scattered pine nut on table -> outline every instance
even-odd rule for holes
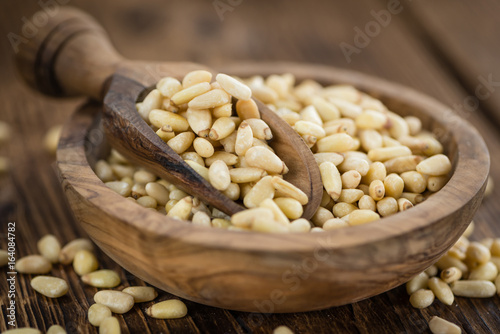
[[[257,76],[245,79],[198,70],[186,74],[183,78],[165,77],[136,106],[139,114],[158,136],[183,158],[186,163],[230,199],[241,202],[247,209],[259,208],[263,202],[275,213],[271,216],[263,216],[258,219],[222,217],[214,214],[217,210],[201,202],[197,198],[182,192],[173,185],[138,167],[132,165],[114,149],[106,160],[100,160],[95,165],[95,173],[110,189],[142,206],[173,218],[193,222],[197,225],[244,231],[274,232],[278,233],[320,231],[327,229],[333,229],[369,223],[411,208],[426,199],[446,185],[452,169],[452,163],[443,151],[443,147],[416,116],[403,117],[385,107],[383,103],[351,86],[337,85],[324,87],[310,79],[297,84],[292,74],[272,75],[267,78]],[[297,131],[310,148],[318,164],[324,188],[324,194],[320,208],[310,221],[294,223],[301,216],[309,198],[302,190],[285,181],[289,168],[272,149],[273,132],[260,117],[260,112],[252,97],[259,99]]]

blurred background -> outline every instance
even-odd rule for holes
[[[119,52],[129,59],[183,61],[194,61],[215,67],[234,62],[253,61],[288,61],[321,64],[358,71],[403,84],[430,95],[446,104],[477,127],[484,137],[492,157],[491,173],[494,180],[500,180],[500,167],[495,163],[500,154],[500,45],[498,41],[500,2],[495,0],[466,1],[370,0],[351,1],[237,0],[119,0],[1,0],[0,6],[0,119],[11,126],[10,144],[0,147],[0,156],[7,157],[13,169],[0,183],[0,216],[2,229],[7,220],[17,220],[25,236],[19,236],[19,243],[43,234],[64,221],[73,221],[62,199],[62,193],[52,190],[60,186],[51,166],[54,158],[43,150],[41,144],[48,129],[64,122],[84,98],[57,100],[35,93],[22,83],[13,62],[16,47],[25,35],[22,26],[26,21],[38,23],[33,15],[37,10],[56,11],[60,5],[75,6],[88,12],[102,24]],[[320,333],[326,320],[339,332],[364,332],[383,323],[391,333],[411,332],[418,327],[422,333],[430,314],[447,314],[463,324],[467,331],[481,333],[500,326],[499,318],[483,315],[498,312],[499,298],[487,304],[463,301],[452,316],[449,309],[436,303],[428,310],[413,312],[408,305],[404,289],[399,288],[387,294],[346,307],[300,315],[272,315],[256,328],[243,314],[198,306],[201,315],[194,320],[201,332],[212,325],[206,323],[207,314],[218,321],[222,332],[233,332],[234,327],[244,332],[270,332],[275,324],[286,323],[307,332],[314,328]],[[496,224],[500,211],[496,192],[485,202],[476,216],[476,238],[500,234],[500,227]],[[26,253],[35,250],[33,246],[25,245]],[[29,322],[29,316],[24,316],[21,321]],[[79,227],[74,227],[75,234],[80,233]]]

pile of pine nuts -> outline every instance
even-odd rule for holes
[[[295,86],[295,78],[292,74],[272,75],[265,79],[259,76],[244,80],[218,73],[213,83],[211,72],[201,70],[188,73],[181,81],[171,77],[163,78],[137,107],[139,113],[158,135],[192,167],[215,187],[233,200],[240,200],[249,209],[230,217],[179,190],[172,184],[130,164],[114,150],[107,160],[100,160],[95,167],[95,172],[111,189],[139,204],[178,219],[191,220],[193,224],[238,230],[250,230],[266,232],[318,232],[367,223],[412,207],[445,185],[452,166],[439,141],[430,133],[422,129],[421,121],[414,116],[402,117],[390,111],[379,101],[350,86],[340,85],[324,87],[309,79]],[[252,94],[291,125],[311,149],[319,166],[324,187],[324,191],[320,207],[310,221],[300,218],[309,198],[300,190],[282,178],[288,169],[267,143],[272,137],[271,129],[261,120],[258,108],[251,98]],[[232,97],[237,101],[233,106]]]
[[[17,260],[15,266],[16,271],[22,274],[39,275],[32,278],[30,285],[37,292],[49,298],[58,298],[67,294],[69,289],[68,283],[63,279],[53,276],[45,275],[51,272],[53,264],[72,265],[75,272],[80,276],[83,283],[103,290],[98,291],[94,296],[95,304],[91,305],[88,311],[88,321],[94,326],[99,327],[99,333],[118,334],[122,332],[117,318],[112,316],[113,313],[123,314],[131,310],[135,303],[152,302],[158,295],[154,287],[144,286],[129,286],[120,291],[110,289],[121,285],[121,278],[115,271],[107,269],[99,269],[99,263],[93,252],[94,248],[93,243],[89,240],[84,238],[76,239],[68,243],[63,248],[55,236],[48,234],[41,238],[37,244],[39,254],[25,256]],[[145,311],[149,316],[159,319],[174,319],[184,317],[187,313],[186,305],[181,300],[170,299],[152,305]],[[0,267],[8,264],[8,253],[0,249]],[[50,327],[47,333],[67,333],[64,329],[57,325]],[[34,329],[26,329],[31,333],[41,333]]]
[[[467,239],[474,230],[474,223],[472,222],[464,233],[449,251],[444,255],[433,265],[407,282],[406,287],[407,292],[410,296],[410,304],[416,308],[425,308],[431,305],[436,298],[446,305],[452,305],[455,297],[488,298],[500,293],[500,238],[486,238],[478,242]],[[457,326],[450,323],[446,324],[443,319],[434,321],[436,328],[449,328],[449,333],[460,333],[461,331]],[[434,333],[440,333],[437,329]]]

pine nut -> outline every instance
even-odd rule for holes
[[[146,184],[145,189],[146,193],[150,196],[156,200],[157,204],[163,206],[168,202],[169,198],[169,192],[164,186],[157,182],[150,182]]]
[[[196,152],[203,158],[207,158],[213,155],[214,153],[214,148],[212,144],[207,140],[204,138],[198,137],[194,139],[193,143],[193,147]]]
[[[417,193],[403,192],[401,195],[402,198],[406,198],[407,199],[414,205],[415,205],[422,202],[425,198],[424,199],[423,195]]]
[[[368,195],[364,195],[359,199],[358,204],[359,209],[363,210],[367,210],[376,211],[376,203],[372,197]]]
[[[90,323],[94,326],[99,327],[104,320],[112,316],[112,312],[111,311],[107,306],[96,303],[96,304],[91,305],[89,309],[88,310],[88,319]]]
[[[339,202],[334,205],[332,209],[333,214],[337,217],[341,218],[346,216],[352,212],[358,209],[355,205],[347,203]]]
[[[330,135],[338,133],[343,133],[347,134],[352,137],[356,136],[357,130],[354,120],[347,118],[341,118],[341,119],[329,121],[323,124],[323,126],[325,130],[326,135]]]
[[[154,318],[161,319],[175,319],[184,317],[187,313],[187,307],[181,300],[171,299],[157,303],[153,305],[146,310],[146,314]]]
[[[209,227],[211,227],[211,221],[210,217],[207,213],[202,211],[195,212],[192,218],[192,224],[195,225]]]
[[[230,177],[232,182],[237,183],[245,183],[257,181],[264,177],[266,173],[264,169],[253,167],[244,167],[240,168],[234,168],[229,170]]]
[[[490,175],[488,178],[486,187],[484,192],[484,196],[486,197],[490,196],[493,192],[494,188],[494,182],[492,177]]]
[[[259,146],[254,146],[247,150],[245,154],[245,159],[248,165],[252,167],[256,167],[261,168],[265,170],[270,173],[281,174],[286,174],[288,171],[288,169],[284,162],[274,153],[263,147]]]
[[[176,188],[172,188],[170,193],[169,196],[170,200],[180,200],[188,196],[188,194],[181,190]]]
[[[438,270],[437,266],[433,265],[431,265],[431,266],[427,268],[424,272],[430,277],[433,277],[437,275],[438,274]]]
[[[120,334],[121,330],[119,322],[117,318],[113,317],[109,317],[105,319],[104,319],[99,327],[99,334]]]
[[[275,189],[273,185],[271,176],[266,176],[257,182],[245,196],[243,200],[244,204],[247,208],[252,208],[256,207],[264,200],[268,198],[272,199],[275,193]]]
[[[408,199],[404,198],[400,198],[398,199],[397,200],[398,210],[401,211],[405,211],[413,207],[414,205]]]
[[[263,140],[269,140],[273,138],[271,130],[267,124],[263,120],[255,118],[249,118],[244,121],[245,122],[250,126],[251,130],[252,128],[253,137]]]
[[[194,133],[192,132],[181,132],[167,142],[168,145],[178,154],[180,154],[186,151],[192,144],[195,137]]]
[[[492,282],[483,280],[462,280],[451,283],[451,288],[454,294],[458,296],[473,298],[488,298],[494,296],[496,292],[496,287]]]
[[[340,113],[339,109],[335,104],[331,103],[320,97],[314,97],[312,100],[312,104],[315,108],[323,121],[327,121],[339,119],[340,117]]]
[[[53,325],[47,330],[47,334],[65,334],[67,333],[65,329],[62,327],[58,325]]]
[[[443,281],[449,284],[460,279],[462,276],[462,271],[456,267],[451,267],[447,268],[442,271],[440,276]]]
[[[218,190],[223,191],[227,189],[231,183],[231,177],[229,173],[229,170],[226,164],[223,161],[219,160],[213,163],[209,168],[208,172],[210,183]]]
[[[306,205],[309,200],[306,194],[300,189],[289,182],[279,177],[275,176],[272,179],[272,185],[281,196],[286,197],[290,197],[297,200],[301,205]]]
[[[416,308],[425,308],[429,306],[433,303],[435,297],[433,292],[431,290],[425,289],[421,289],[411,294],[410,298],[410,302],[413,307]]]
[[[153,287],[141,286],[133,286],[125,288],[121,291],[128,294],[132,295],[135,303],[148,302],[153,300],[157,297],[158,293],[156,291]]]
[[[468,277],[469,280],[479,280],[494,281],[498,274],[498,270],[496,266],[491,262],[487,262],[477,266],[477,267],[472,270],[471,271]]]
[[[193,204],[192,198],[188,196],[186,196],[180,200],[169,210],[167,210],[167,216],[173,218],[181,220],[186,220],[189,218]]]
[[[215,140],[220,140],[224,139],[233,133],[236,127],[236,125],[233,119],[229,117],[221,117],[216,120],[211,127],[209,135],[210,139]]]
[[[38,241],[37,246],[38,250],[43,257],[47,258],[51,262],[56,264],[59,260],[59,254],[61,249],[61,245],[55,236],[50,234],[47,234]]]
[[[112,288],[120,285],[121,281],[120,277],[114,270],[102,269],[104,270],[99,270],[91,272],[82,276],[81,278],[84,283],[98,288]]]
[[[290,223],[289,228],[290,232],[299,232],[303,233],[308,232],[311,230],[311,225],[309,221],[303,218],[300,218],[295,220]]]
[[[305,121],[300,120],[295,123],[294,126],[295,131],[301,135],[311,135],[319,139],[320,139],[326,136],[325,130],[319,125],[313,122]]]
[[[403,192],[405,185],[405,183],[403,179],[398,175],[394,173],[391,173],[383,180],[384,182],[385,193],[387,197],[388,196],[398,199],[400,198]]]
[[[384,162],[385,168],[386,166],[387,173],[398,173],[398,174],[410,171],[416,171],[416,167],[424,158],[421,156],[413,155],[407,156],[399,157],[388,160]]]
[[[134,305],[134,298],[130,295],[126,293],[118,291],[108,290],[102,290],[97,292],[94,296],[94,301],[99,304],[106,306],[114,313],[122,314],[128,312]]]
[[[186,118],[182,117],[182,116],[175,113],[159,109],[153,109],[149,114],[149,119],[150,123],[158,128],[162,128],[164,126],[171,128],[175,132],[181,132],[185,131],[189,128],[189,124]]]
[[[209,131],[212,126],[212,116],[211,112],[207,109],[194,109],[188,108],[186,114],[186,118],[190,128],[191,128],[194,133],[201,137],[205,137],[208,136]]]
[[[349,225],[347,222],[339,218],[333,218],[324,222],[323,226],[322,227],[325,231],[332,230],[345,227],[348,227]]]
[[[386,169],[383,163],[379,162],[375,162],[371,164],[370,164],[368,170],[362,179],[362,182],[366,184],[370,184],[371,182],[375,180],[379,180],[384,181],[387,175]]]
[[[254,118],[260,119],[260,113],[256,104],[252,99],[248,99],[250,100],[238,100],[236,104],[236,110],[238,117],[243,120]]]
[[[52,267],[51,262],[44,257],[39,255],[28,255],[17,260],[15,266],[16,271],[20,273],[29,274],[45,274],[51,271]]]
[[[353,103],[343,100],[344,99],[334,98],[331,97],[327,99],[338,108],[342,116],[354,119],[359,115],[362,113],[362,108],[359,106]]]
[[[425,272],[421,272],[406,283],[406,290],[408,294],[409,295],[410,295],[417,291],[421,289],[426,289],[428,286],[428,282],[429,278],[427,274]]]
[[[97,161],[94,168],[95,172],[99,179],[104,182],[113,181],[114,179],[113,171],[110,166],[107,162],[103,160],[98,160],[100,161]]]
[[[113,181],[109,182],[104,183],[106,186],[120,195],[124,197],[128,197],[129,196],[131,191],[131,187],[128,183],[120,181]]]
[[[374,130],[364,130],[359,133],[359,136],[362,148],[366,151],[370,151],[372,149],[381,148],[383,145],[383,141],[382,136],[378,131]]]
[[[96,270],[99,266],[98,260],[93,253],[87,250],[79,250],[74,257],[73,263],[73,267],[76,273],[80,276],[90,273]]]
[[[162,78],[157,84],[156,87],[161,94],[162,95],[168,98],[170,98],[178,92],[182,90],[182,84],[176,79],[172,77],[164,77],[166,78]]]
[[[380,217],[377,213],[370,210],[356,210],[343,217],[344,221],[345,220],[352,226],[364,224],[380,219]]]
[[[203,94],[211,90],[212,88],[208,82],[202,82],[184,89],[174,94],[170,99],[177,105],[181,105],[189,102],[198,96]],[[202,107],[197,109],[203,109]]]
[[[398,212],[398,205],[396,200],[392,197],[386,197],[377,202],[377,210],[380,215],[380,216],[385,217],[394,214]]]
[[[212,163],[218,160],[221,160],[225,162],[228,166],[232,166],[237,164],[239,160],[239,158],[235,155],[234,154],[222,151],[215,151],[213,155],[205,160],[206,167],[210,167]]]
[[[297,219],[301,217],[303,213],[303,208],[301,203],[297,200],[293,198],[280,197],[278,198],[274,198],[274,202],[277,204],[281,211],[285,214],[287,218],[292,219]]]
[[[340,153],[348,151],[353,149],[355,145],[355,141],[350,135],[343,133],[335,133],[337,134],[332,134],[318,140],[316,144],[317,146],[317,152],[321,153],[322,152],[333,152]]]
[[[216,80],[227,93],[233,96],[239,100],[250,100],[252,93],[251,89],[247,86],[239,81],[225,74],[220,73],[216,76]]]
[[[429,327],[430,331],[434,334],[461,334],[462,332],[460,328],[456,325],[437,316],[433,316],[429,322]]]
[[[113,172],[118,178],[133,177],[135,170],[135,168],[131,166],[127,166],[116,164],[112,164],[111,167]]]
[[[478,242],[471,242],[466,252],[466,260],[468,260],[475,263],[482,264],[486,263],[490,260],[491,256],[489,249],[480,243]]]
[[[381,148],[373,149],[368,152],[368,158],[373,161],[379,161],[384,162],[388,160],[393,159],[398,157],[409,156],[412,154],[411,150],[405,146],[396,146],[392,147],[385,147]]]
[[[47,152],[51,154],[55,154],[57,149],[62,130],[62,126],[61,125],[57,125],[50,128],[44,138],[44,146]]]
[[[266,198],[268,199],[266,199],[259,203],[259,207],[270,209],[273,214],[273,220],[285,226],[288,226],[290,222],[288,218],[279,207],[272,199]]]
[[[146,208],[150,208],[155,209],[157,206],[157,200],[150,196],[142,196],[136,200],[137,203]]]
[[[289,227],[282,224],[273,220],[274,219],[264,219],[260,217],[257,217],[252,224],[251,229],[254,231],[268,233],[288,233],[289,231]]]
[[[198,109],[202,109],[213,108],[221,106],[230,102],[231,100],[231,96],[223,90],[219,89],[213,89],[209,91],[195,97],[188,103],[188,108]]]
[[[441,270],[445,270],[451,267],[455,267],[459,269],[463,274],[468,272],[469,271],[467,266],[465,263],[458,259],[448,255],[444,255],[436,262],[436,266]]]
[[[424,177],[419,172],[413,171],[409,171],[411,172],[406,172],[401,174],[400,176],[403,180],[404,182],[405,190],[410,192],[417,193],[422,193],[426,188],[427,183]]]
[[[59,262],[63,264],[69,264],[74,260],[75,255],[78,251],[83,250],[93,251],[94,248],[92,243],[89,239],[81,238],[80,239],[76,239],[66,244],[61,250],[59,254]]]
[[[384,198],[385,194],[385,190],[384,183],[379,180],[375,180],[370,183],[369,190],[369,195],[376,201],[378,201]]]
[[[358,171],[354,170],[352,170],[342,174],[341,178],[343,187],[346,189],[353,189],[357,188],[361,180],[361,175]]]
[[[294,333],[289,327],[282,325],[283,326],[279,326],[273,330],[273,334],[294,334]]]
[[[369,163],[365,160],[357,157],[345,157],[344,161],[338,166],[339,171],[343,173],[347,172],[351,170],[357,170],[360,175],[364,177],[369,171],[370,167]],[[363,178],[362,181],[363,183]]]
[[[334,200],[338,200],[342,190],[342,183],[340,174],[337,168],[333,163],[329,162],[322,162],[319,166],[321,176],[324,188],[327,192],[332,198]]]
[[[340,165],[344,160],[344,156],[342,154],[331,152],[327,153],[316,153],[315,152],[314,157],[318,165],[319,165],[324,162],[330,162],[334,164],[336,166]]]
[[[453,301],[454,301],[454,297],[453,293],[447,283],[436,277],[433,277],[429,279],[428,284],[429,287],[436,297],[443,303],[447,305],[452,305]]]
[[[407,116],[403,119],[407,122],[409,129],[410,135],[414,136],[418,134],[421,130],[422,128],[422,124],[419,118],[414,116]]]
[[[185,75],[182,81],[182,86],[184,89],[192,86],[196,84],[205,82],[210,83],[212,79],[212,73],[209,72],[204,70],[196,70],[190,72]]]
[[[365,110],[355,118],[355,123],[358,128],[363,130],[372,129],[376,129],[378,130],[383,128],[387,124],[388,120],[387,116],[380,112],[372,110]]]
[[[49,276],[37,276],[32,279],[30,284],[32,288],[41,294],[47,297],[52,298],[56,298],[60,297],[64,295],[68,292],[68,285],[66,281],[60,278]]]
[[[257,207],[250,209],[241,211],[235,214],[231,218],[231,223],[238,227],[246,228],[250,227],[257,218],[260,217],[264,219],[272,220],[274,216],[272,211],[267,208]]]
[[[240,125],[237,131],[236,139],[235,144],[235,153],[240,156],[244,156],[247,150],[252,147],[253,143],[253,132],[251,127],[247,121],[243,121]]]
[[[409,135],[409,127],[406,121],[400,116],[392,112],[389,111],[385,113],[388,116],[389,120],[390,127],[389,128],[389,133],[392,137],[398,139],[398,141],[400,137]]]
[[[432,176],[438,176],[445,175],[450,172],[452,167],[450,161],[448,157],[442,154],[438,154],[424,160],[417,165],[416,169],[418,172]]]
[[[351,204],[357,202],[364,194],[365,193],[361,190],[357,189],[343,189],[340,195],[338,200],[339,202],[343,202]]]

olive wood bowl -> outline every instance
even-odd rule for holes
[[[403,283],[432,264],[453,245],[469,224],[482,199],[489,170],[489,155],[485,144],[479,133],[468,123],[452,113],[450,109],[433,99],[397,84],[350,71],[330,67],[289,63],[257,63],[227,66],[219,71],[240,76],[265,75],[289,72],[295,74],[299,82],[310,77],[323,84],[350,84],[379,99],[390,109],[401,115],[416,115],[422,120],[424,128],[437,135],[453,165],[452,177],[442,189],[423,202],[411,209],[368,224],[319,233],[266,234],[255,232],[242,232],[194,226],[187,222],[174,220],[130,202],[106,187],[93,172],[92,167],[97,159],[104,157],[108,148],[99,121],[100,104],[88,104],[75,113],[65,126],[57,153],[58,166],[63,187],[76,218],[99,247],[125,269],[152,285],[186,299],[213,306],[235,310],[265,313],[311,311],[354,302],[382,293]]]

